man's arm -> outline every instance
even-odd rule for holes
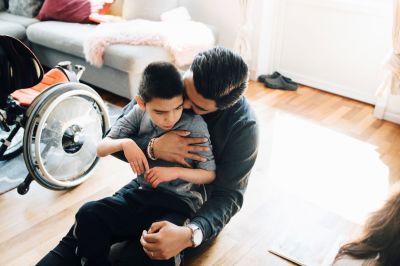
[[[202,230],[203,236],[203,242],[215,237],[229,221],[233,215],[239,211],[243,203],[243,196],[247,187],[249,175],[256,159],[258,148],[258,130],[256,122],[243,125],[243,127],[230,137],[231,141],[224,151],[224,158],[217,165],[217,178],[211,185],[213,188],[211,196],[199,210],[192,219],[191,223],[195,224]],[[188,247],[188,240],[190,243],[191,232],[189,228],[172,224],[173,223],[163,222],[153,223],[148,232],[144,231],[140,240],[145,252],[150,256],[152,253],[154,259],[169,259]]]
[[[237,130],[230,138],[231,140],[225,149],[221,160],[217,163],[217,177],[212,186],[211,196],[198,211],[190,222],[199,226],[203,233],[203,241],[209,240],[215,237],[229,221],[240,209],[243,203],[243,198],[248,182],[251,170],[256,160],[258,149],[258,131],[256,123],[244,125],[241,130]]]

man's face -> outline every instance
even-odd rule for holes
[[[218,109],[214,100],[207,99],[197,92],[197,90],[194,84],[193,75],[192,71],[188,70],[184,75],[185,96],[183,108],[188,109],[192,109],[194,113],[199,114],[197,115],[202,115],[217,111]]]

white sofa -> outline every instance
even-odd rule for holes
[[[3,11],[0,14],[0,34],[12,35],[27,42],[44,66],[51,67],[62,61],[68,60],[73,62],[73,64],[80,64],[85,66],[86,70],[81,79],[82,81],[126,98],[130,99],[137,93],[137,89],[142,71],[150,62],[157,61],[173,61],[172,56],[163,47],[149,46],[137,46],[121,44],[113,45],[109,46],[105,51],[104,56],[104,65],[100,68],[95,67],[85,62],[83,51],[83,41],[85,37],[96,25],[92,24],[84,24],[55,21],[39,21],[34,18],[29,18],[13,15]],[[148,20],[155,17],[159,13],[172,6],[179,6],[179,0],[162,0],[162,7],[149,9],[141,12],[148,12]],[[118,0],[113,7],[114,14],[121,14],[125,12],[123,9],[124,5],[123,0]],[[149,6],[149,0],[125,0],[128,1],[137,1],[138,4],[143,1]],[[215,29],[212,28],[213,31],[215,35]]]

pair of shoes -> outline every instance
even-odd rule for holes
[[[287,81],[289,82],[293,82],[292,79],[289,78],[284,76],[280,73],[276,71],[271,75],[261,75],[258,77],[258,81],[264,83],[266,80],[266,78],[273,79],[275,79],[281,76]]]
[[[282,75],[278,72],[275,72],[271,75],[260,75],[257,80],[260,82],[264,83],[265,86],[269,88],[276,89],[288,90],[293,91],[297,90],[298,86],[298,84],[293,81],[289,78]]]

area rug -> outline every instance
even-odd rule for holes
[[[28,173],[23,157],[22,153],[18,156],[10,160],[6,161],[0,161],[0,194],[4,193],[13,189],[17,187],[24,180]],[[112,125],[121,113],[122,108],[117,106],[110,103],[105,103],[108,108],[111,124]],[[22,130],[20,130],[20,134],[22,134]]]

